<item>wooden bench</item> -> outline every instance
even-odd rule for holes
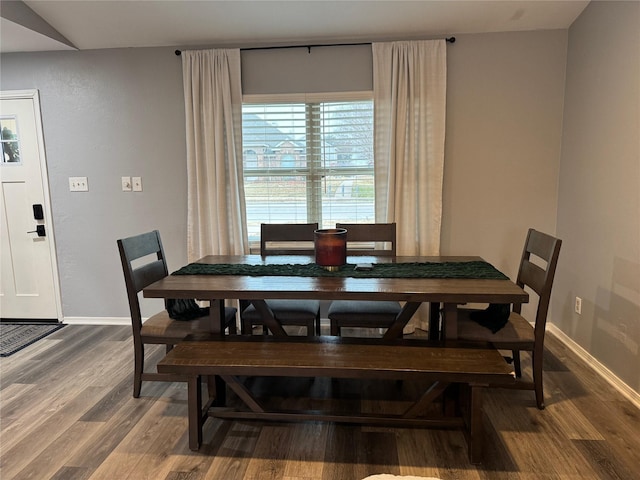
[[[487,385],[509,384],[515,381],[510,369],[497,350],[488,348],[470,348],[442,346],[404,340],[383,344],[366,340],[334,337],[318,337],[313,340],[305,339],[266,337],[211,337],[194,335],[178,345],[158,364],[158,372],[185,375],[188,380],[189,448],[196,451],[202,442],[202,426],[207,417],[280,421],[320,421],[466,429],[470,462],[480,464],[482,457],[483,427],[482,422],[482,392]],[[409,408],[399,415],[341,414],[327,412],[267,410],[238,377],[240,376],[319,377],[358,379],[384,379],[410,381],[429,381],[430,385]],[[209,408],[212,403],[202,406],[201,380],[202,376],[221,378],[250,409],[246,411]],[[440,396],[452,384],[463,386],[455,396],[456,408],[443,409],[442,414],[436,418],[420,416],[431,402]]]

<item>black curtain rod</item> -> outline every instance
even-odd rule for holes
[[[318,47],[350,46],[367,45],[371,45],[371,42],[365,42],[361,43],[344,43],[326,44],[302,45],[277,46],[261,47],[257,47],[241,48],[240,51],[263,50],[279,49],[302,48],[307,48],[310,54],[311,48]],[[449,37],[444,39],[448,43],[455,43],[456,39],[455,37]],[[175,55],[180,56],[182,52],[181,50],[175,50]]]

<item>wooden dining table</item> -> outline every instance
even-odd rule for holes
[[[210,302],[210,329],[212,333],[224,334],[224,300],[246,300],[251,302],[262,315],[266,326],[276,335],[287,335],[281,324],[275,319],[264,300],[275,299],[364,300],[372,301],[387,300],[400,302],[403,306],[395,321],[384,335],[387,339],[397,338],[421,304],[428,303],[443,309],[441,332],[429,332],[431,339],[452,340],[457,338],[457,309],[459,305],[470,303],[528,303],[528,293],[506,277],[501,279],[479,278],[429,278],[375,277],[376,264],[403,263],[481,262],[482,258],[475,256],[416,256],[374,257],[347,257],[347,268],[353,268],[353,264],[371,263],[375,266],[367,278],[347,276],[302,276],[238,274],[172,274],[150,285],[143,290],[143,296],[149,298],[174,298],[206,300]],[[311,256],[211,255],[194,262],[201,265],[296,265],[313,264],[315,259]],[[439,323],[432,318],[430,330]]]

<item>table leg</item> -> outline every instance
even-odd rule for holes
[[[453,340],[457,339],[457,303],[445,303],[444,306],[443,319],[442,332],[444,340]]]
[[[469,444],[469,459],[472,464],[478,464],[482,462],[483,454],[482,448],[484,440],[483,427],[483,418],[482,399],[484,387],[471,384],[469,388],[469,437],[468,446]]]
[[[421,305],[421,302],[407,302],[404,306],[401,311],[397,316],[395,321],[383,336],[384,339],[391,339],[402,338],[404,328],[407,324],[411,318]]]
[[[214,375],[205,376],[205,381],[207,385],[207,389],[208,397],[210,403],[215,406],[226,406],[226,384],[220,376]]]
[[[281,324],[274,318],[272,311],[268,307],[264,300],[251,300],[252,303],[258,312],[261,316],[265,325],[276,336],[288,336],[286,332],[283,328]]]
[[[214,334],[220,335],[224,335],[225,325],[224,326],[225,314],[224,301],[219,299],[210,299],[209,322],[209,330]]]
[[[442,334],[441,329],[440,314],[441,304],[438,302],[431,302],[429,306],[429,325],[428,336],[430,340],[440,340]]]
[[[210,300],[209,325],[209,329],[212,334],[224,336],[225,326],[225,311],[224,300],[216,299]],[[217,406],[224,406],[226,403],[226,389],[224,381],[219,376],[209,376],[206,378],[208,398],[211,399],[215,399],[213,403]]]
[[[215,406],[226,406],[226,398],[227,398],[226,394],[227,390],[226,387],[226,383],[221,376],[215,375],[215,392],[216,390],[215,402],[212,404]]]

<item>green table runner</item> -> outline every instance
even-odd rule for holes
[[[471,261],[467,262],[436,262],[414,263],[383,263],[373,264],[373,270],[355,270],[355,264],[345,264],[339,271],[331,272],[313,263],[303,264],[271,264],[267,265],[237,264],[210,264],[192,263],[173,273],[173,275],[229,275],[252,276],[289,276],[312,277],[342,277],[365,278],[455,278],[478,279],[507,279],[509,278],[487,262],[479,261]]]

